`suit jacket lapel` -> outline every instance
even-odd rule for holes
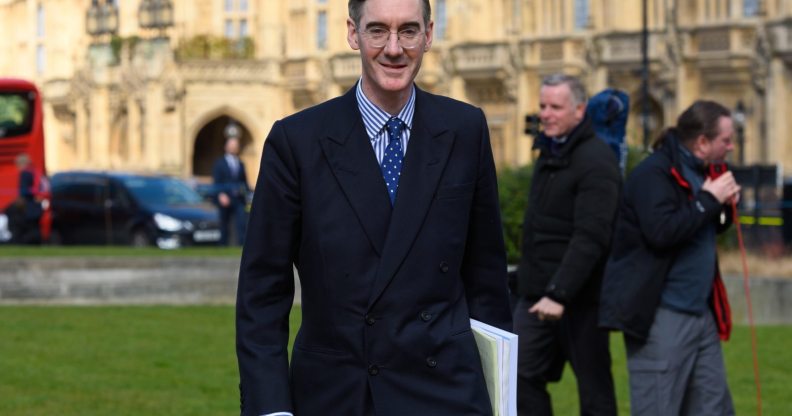
[[[390,202],[383,177],[371,144],[364,127],[353,88],[337,101],[337,110],[333,112],[334,119],[328,121],[328,135],[320,141],[324,153],[335,176],[376,252],[381,256],[391,214]]]
[[[454,135],[443,122],[443,117],[430,101],[428,94],[416,89],[416,107],[412,130],[404,161],[398,191],[383,250],[380,264],[370,298],[370,307],[377,300],[397,271],[407,254],[420,229],[432,201],[443,171],[453,146]]]

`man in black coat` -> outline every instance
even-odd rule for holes
[[[600,323],[603,327],[624,331],[629,371],[631,410],[633,415],[734,415],[733,405],[727,383],[719,338],[727,339],[730,325],[718,268],[715,235],[731,225],[730,203],[738,198],[740,188],[730,171],[712,179],[707,173],[709,165],[720,163],[732,149],[733,123],[728,109],[713,101],[697,101],[681,114],[675,127],[667,130],[655,146],[655,152],[634,169],[626,183],[614,237],[613,250],[609,259],[603,284]]]
[[[608,333],[597,327],[597,304],[601,278],[611,239],[612,226],[615,218],[621,179],[616,159],[606,143],[597,138],[585,114],[586,91],[578,79],[564,75],[552,75],[543,80],[540,95],[540,117],[544,130],[534,144],[541,154],[535,164],[529,201],[524,220],[523,253],[519,268],[518,287],[520,298],[514,312],[514,328],[519,336],[518,411],[520,415],[552,415],[552,407],[545,383],[560,379],[565,362],[569,361],[577,377],[581,415],[616,415],[615,395],[611,373]]]

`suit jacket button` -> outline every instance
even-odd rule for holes
[[[426,363],[428,367],[433,368],[437,366],[437,362],[435,358],[433,357],[429,357],[426,359]]]
[[[433,317],[431,313],[426,311],[422,311],[420,314],[420,318],[422,321],[427,322],[433,318],[431,317]]]
[[[364,317],[366,324],[370,326],[374,324],[376,321],[375,319],[367,314]]]
[[[368,373],[373,376],[378,375],[379,371],[379,370],[378,366],[374,365],[370,365],[368,368]]]
[[[440,271],[443,273],[447,273],[449,269],[449,266],[447,262],[445,261],[441,261],[440,266]]]

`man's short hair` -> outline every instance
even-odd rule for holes
[[[354,22],[356,26],[359,25],[362,14],[362,7],[366,0],[348,0],[348,8],[349,16]],[[429,23],[431,16],[431,9],[429,0],[421,0],[423,7],[423,16],[424,24],[425,28],[428,28]]]
[[[586,104],[588,96],[585,87],[577,77],[569,75],[557,73],[544,77],[542,81],[542,86],[555,86],[565,84],[569,87],[574,105]]]

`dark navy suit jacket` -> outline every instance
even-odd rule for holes
[[[224,155],[215,161],[212,172],[213,182],[216,186],[215,193],[224,192],[231,198],[232,204],[240,203],[245,205],[247,194],[250,188],[248,184],[245,167],[240,159],[239,164],[238,171],[236,175],[232,173],[229,165]]]
[[[353,87],[347,94],[274,123],[265,145],[240,270],[237,305],[237,350],[241,379],[242,415],[259,415],[277,411],[292,411],[298,416],[327,415],[359,416],[374,408],[377,416],[400,415],[489,415],[491,411],[477,348],[468,322],[471,317],[511,331],[511,317],[507,295],[506,262],[498,202],[496,180],[487,124],[482,111],[466,104],[417,90],[416,111],[395,205],[391,207],[383,177],[361,119]],[[293,263],[298,268],[302,291],[302,323],[288,363],[289,314],[294,294]]]

